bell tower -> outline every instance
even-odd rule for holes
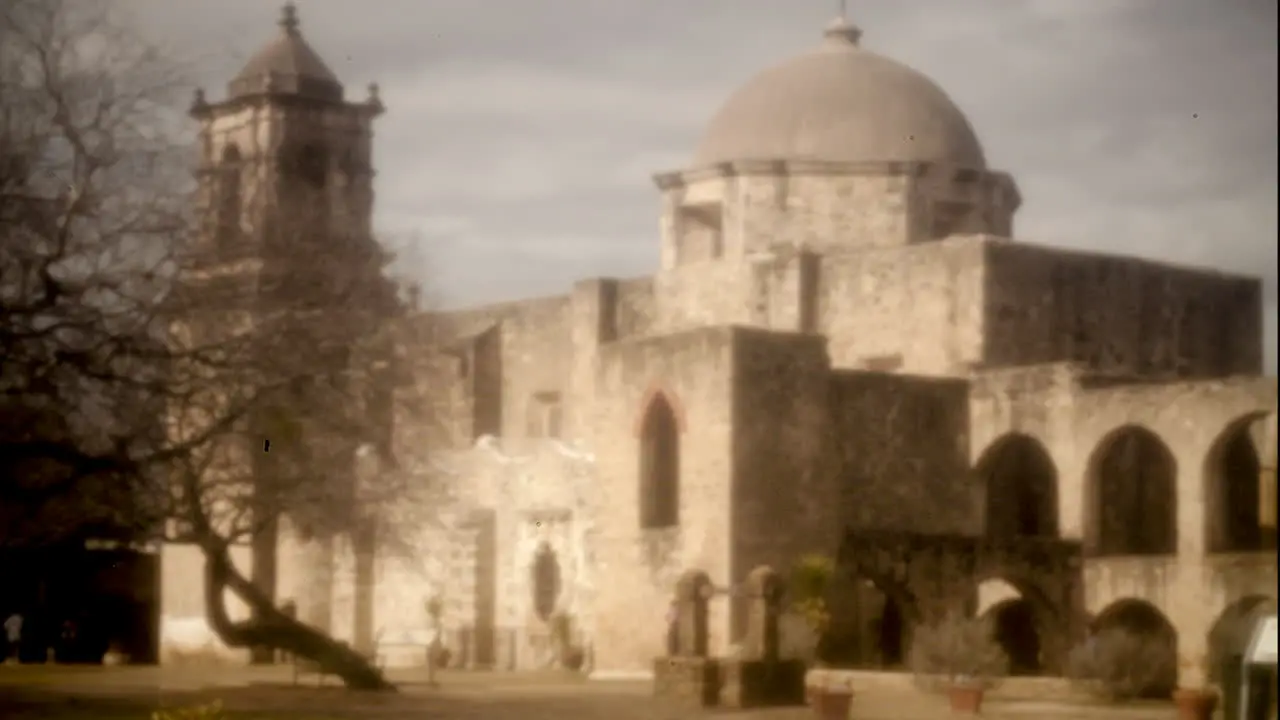
[[[372,84],[365,101],[349,102],[337,77],[302,36],[296,6],[285,3],[276,36],[256,53],[228,84],[224,99],[212,101],[197,89],[189,114],[199,124],[197,176],[201,226],[198,240],[186,260],[185,292],[219,301],[184,320],[188,333],[215,334],[230,326],[250,326],[285,312],[318,313],[315,353],[303,358],[333,370],[350,368],[352,347],[373,318],[383,318],[395,308],[395,291],[380,273],[385,260],[372,231],[373,188],[372,145],[373,121],[385,110]],[[314,590],[305,596],[275,597],[283,579],[277,556],[283,543],[295,541],[273,523],[252,540],[252,581],[278,603],[295,600],[302,620],[327,630],[333,617],[333,544],[322,538],[309,544],[306,573]],[[271,458],[255,452],[252,471],[259,482],[271,475]],[[355,471],[341,463],[322,471],[345,481]],[[369,615],[368,597],[360,596],[356,615]],[[369,631],[357,617],[357,643]],[[257,662],[269,662],[269,653],[254,653]]]
[[[199,124],[199,193],[205,219],[198,264],[232,275],[247,273],[258,276],[260,293],[269,287],[263,280],[287,281],[292,276],[314,288],[320,281],[342,303],[352,283],[368,279],[358,272],[376,247],[371,224],[373,202],[372,121],[384,111],[376,85],[370,85],[367,100],[349,103],[337,78],[302,35],[295,5],[285,4],[276,37],[256,53],[227,86],[225,99],[211,103],[198,89],[189,113]]]

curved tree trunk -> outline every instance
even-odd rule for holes
[[[307,625],[285,615],[255,586],[235,568],[225,546],[205,547],[205,593],[208,621],[220,639],[230,647],[249,648],[260,646],[283,650],[318,663],[323,671],[339,677],[348,688],[389,691],[396,689],[371,662],[348,646]],[[237,622],[231,620],[225,606],[225,592],[228,588],[251,608],[253,619]]]

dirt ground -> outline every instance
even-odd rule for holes
[[[688,720],[718,716],[749,720],[806,720],[814,716],[807,708],[722,712],[675,707],[653,699],[647,682],[594,682],[552,673],[444,673],[432,687],[416,672],[393,674],[402,691],[394,694],[354,692],[337,687],[332,680],[320,687],[313,676],[295,686],[286,668],[73,668],[44,666],[0,667],[0,717],[9,720],[148,720],[155,709],[189,706],[219,699],[233,720],[533,720]],[[1171,720],[1176,714],[1169,702],[1113,707],[1002,690],[993,694],[982,713],[989,719],[1088,720]],[[944,699],[900,687],[871,684],[857,691],[850,717],[860,720],[944,720],[950,716]]]

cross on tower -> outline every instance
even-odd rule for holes
[[[282,9],[282,14],[280,22],[281,27],[288,33],[292,34],[298,32],[299,24],[296,5],[291,0],[285,3]]]

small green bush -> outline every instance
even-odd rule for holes
[[[964,617],[958,614],[951,614],[939,622],[915,628],[910,653],[910,665],[918,685],[927,690],[945,690],[951,687],[964,686],[990,687],[1007,674],[1009,669],[1009,658],[995,638],[991,622],[983,618]]]
[[[830,614],[825,600],[835,571],[834,563],[829,557],[814,554],[803,557],[792,569],[789,588],[793,609],[805,619],[815,636],[821,636],[826,630],[830,621]]]
[[[1070,652],[1067,663],[1067,676],[1075,684],[1096,697],[1113,702],[1119,702],[1141,698],[1168,698],[1176,684],[1177,670],[1176,652],[1170,639],[1148,634],[1144,635],[1121,628],[1111,628],[1102,631]]]

